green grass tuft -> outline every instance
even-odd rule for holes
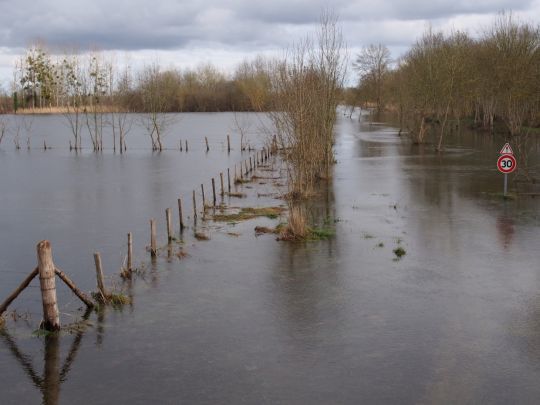
[[[394,248],[393,253],[397,256],[395,257],[400,258],[406,254],[406,250],[401,247],[399,247],[395,249]]]
[[[326,240],[334,236],[336,232],[332,229],[327,227],[322,227],[324,228],[311,228],[309,231],[308,240]]]

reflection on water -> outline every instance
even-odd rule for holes
[[[148,232],[148,218],[175,202],[178,190],[190,192],[201,177],[209,178],[223,169],[226,152],[201,162],[201,154],[191,161],[175,155],[127,155],[119,159],[107,155],[48,163],[69,185],[49,211],[48,231],[82,241],[78,248],[103,237],[103,247],[112,258],[118,249],[116,233],[128,232],[136,221],[140,226],[139,251],[144,251],[143,272],[123,284],[134,303],[123,310],[94,314],[89,320],[97,324],[81,334],[76,345],[69,336],[44,340],[45,367],[40,375],[33,367],[42,360],[28,354],[39,352],[43,340],[4,336],[0,345],[0,368],[11,371],[0,383],[5,403],[33,402],[27,381],[39,388],[44,403],[72,403],[129,402],[133,405],[160,402],[209,403],[501,403],[539,403],[540,393],[540,326],[538,244],[540,236],[539,201],[528,197],[505,201],[498,197],[503,182],[495,166],[500,140],[471,133],[450,137],[445,154],[435,153],[431,145],[412,146],[391,127],[341,119],[337,128],[336,165],[333,180],[309,206],[313,224],[336,227],[334,238],[308,243],[277,243],[272,235],[254,236],[254,226],[275,226],[285,218],[256,220],[230,224],[215,224],[201,220],[177,244],[187,255],[180,260],[166,250],[153,261],[144,250]],[[94,286],[93,269],[82,262],[80,256],[60,246],[58,257],[70,261],[76,282]],[[242,200],[226,200],[230,206],[275,206],[283,201],[257,195],[257,190],[240,184],[237,191],[249,194]],[[210,234],[210,241],[195,241],[191,234],[197,230]],[[81,187],[69,176],[61,176],[65,163],[85,187]],[[90,211],[75,222],[77,205]],[[397,261],[393,250],[401,246],[407,254]],[[96,220],[95,206],[109,210]],[[0,255],[0,261],[18,256],[10,251]],[[0,223],[13,225],[12,219],[0,216]],[[106,267],[112,275],[115,263],[111,258]],[[28,231],[35,224],[22,222],[20,226]],[[11,200],[2,193],[2,202]]]
[[[20,350],[16,341],[5,328],[0,330],[0,338],[5,346],[11,354],[14,361],[18,363],[20,367],[32,382],[35,387],[41,392],[42,400],[42,404],[47,405],[58,405],[60,397],[61,385],[67,379],[70,371],[74,363],[82,341],[86,328],[80,325],[74,334],[71,345],[62,364],[61,359],[61,354],[60,345],[63,338],[59,333],[54,333],[46,334],[43,338],[43,371],[41,376],[35,371],[31,356],[25,354]],[[88,320],[91,310],[87,310],[82,318],[83,322]],[[98,316],[98,331],[104,318]],[[103,330],[101,331],[98,336],[102,334]]]
[[[508,249],[512,242],[515,231],[514,226],[514,221],[512,217],[503,214],[497,218],[497,229],[501,245],[504,249]]]

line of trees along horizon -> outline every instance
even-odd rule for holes
[[[319,27],[316,32],[291,45],[285,57],[270,59],[260,57],[241,63],[230,79],[211,65],[204,65],[194,71],[164,70],[156,63],[149,65],[134,74],[125,63],[123,69],[99,52],[93,52],[84,57],[71,54],[53,59],[42,47],[32,46],[15,67],[13,85],[13,110],[17,110],[19,103],[32,109],[60,108],[71,129],[70,149],[81,150],[81,129],[86,126],[95,152],[103,150],[103,135],[105,126],[112,128],[114,151],[118,146],[121,154],[126,150],[125,138],[134,120],[143,127],[151,140],[153,150],[163,150],[162,137],[173,117],[164,113],[178,111],[253,111],[266,113],[272,124],[270,128],[265,128],[269,137],[267,143],[280,150],[287,172],[289,220],[286,230],[287,238],[306,238],[311,234],[302,200],[315,194],[321,180],[329,180],[335,160],[333,148],[336,114],[346,70],[345,45],[336,15],[329,10],[321,14]],[[129,112],[140,112],[139,116],[127,118]],[[17,134],[15,147],[20,148]]]
[[[0,113],[11,113],[21,109],[37,110],[41,109],[62,110],[79,106],[86,107],[98,105],[103,112],[113,109],[134,112],[146,112],[154,108],[148,97],[149,91],[160,98],[160,107],[163,112],[253,111],[266,108],[265,94],[269,85],[268,72],[263,72],[264,60],[260,57],[240,63],[232,75],[227,75],[210,63],[200,65],[194,69],[164,69],[156,62],[149,63],[138,71],[131,69],[128,62],[118,63],[114,56],[107,57],[104,52],[94,51],[84,55],[75,53],[53,54],[43,45],[35,44],[30,46],[15,64],[10,93],[3,95],[0,105]]]
[[[344,92],[345,102],[350,105],[369,106],[378,112],[390,110],[398,114],[401,128],[407,131],[415,143],[424,143],[429,134],[436,135],[437,150],[442,150],[444,137],[452,130],[458,128],[466,120],[472,127],[494,132],[497,125],[502,128],[518,143],[529,134],[531,128],[540,128],[540,27],[516,20],[511,13],[501,13],[479,38],[474,39],[464,32],[456,31],[446,34],[428,29],[405,54],[393,64],[387,48],[382,44],[366,46],[357,56],[353,66],[359,74],[359,87]]]

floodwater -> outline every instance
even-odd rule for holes
[[[0,146],[0,299],[7,295],[35,265],[35,244],[44,237],[51,240],[56,264],[68,273],[84,291],[94,290],[93,250],[103,253],[105,271],[114,282],[125,251],[125,232],[134,232],[136,261],[146,271],[124,287],[133,297],[133,305],[89,315],[87,326],[56,337],[31,336],[39,323],[39,293],[36,282],[13,303],[21,317],[7,322],[7,333],[0,335],[0,389],[2,403],[287,403],[501,403],[540,403],[540,262],[538,254],[540,235],[539,200],[526,195],[507,201],[499,198],[504,180],[494,167],[503,139],[467,134],[451,137],[445,153],[437,155],[430,146],[413,146],[390,126],[340,118],[336,130],[336,163],[333,183],[313,203],[313,219],[335,224],[335,236],[328,240],[306,243],[277,242],[272,235],[254,236],[255,225],[276,225],[282,218],[253,220],[237,224],[198,223],[212,239],[198,242],[187,229],[182,248],[188,256],[180,259],[162,254],[154,263],[147,258],[148,219],[156,216],[161,240],[164,244],[164,207],[175,207],[177,196],[190,200],[191,191],[244,157],[237,146],[229,156],[222,144],[234,118],[229,114],[186,114],[169,138],[171,149],[157,155],[141,146],[120,157],[109,151],[96,155],[88,151],[76,155],[59,147],[69,135],[57,136],[58,148],[15,152],[8,142]],[[262,206],[283,204],[267,194],[276,191],[276,184],[238,186],[249,198],[224,201],[229,205]],[[75,297],[61,289],[59,298],[64,324],[81,317]],[[33,128],[57,128],[59,117],[34,118]],[[189,153],[172,150],[179,140],[191,136]],[[401,246],[407,253],[397,261],[393,250]],[[206,155],[203,137],[208,135],[212,150]],[[531,165],[538,165],[538,149],[531,152]],[[253,143],[261,141],[254,118]]]

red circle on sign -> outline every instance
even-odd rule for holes
[[[514,156],[510,154],[504,154],[499,157],[497,163],[497,167],[499,171],[505,174],[511,173],[516,169],[517,165],[517,164],[516,160]]]

